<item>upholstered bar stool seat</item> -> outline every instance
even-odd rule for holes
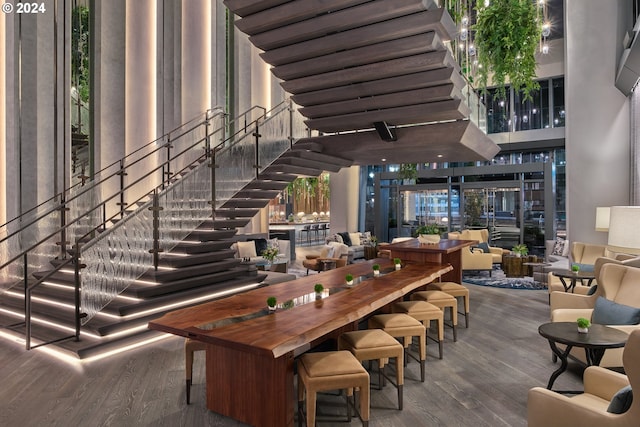
[[[449,294],[442,291],[432,290],[425,291],[418,291],[411,294],[411,300],[418,301],[426,301],[438,307],[444,311],[449,306],[452,323],[453,336],[454,342],[457,341],[457,299]]]
[[[443,358],[444,323],[443,310],[436,306],[425,301],[404,301],[393,304],[392,309],[393,313],[403,313],[408,315],[421,322],[428,329],[432,320],[436,320],[438,329],[439,359]]]
[[[206,343],[199,341],[186,338],[184,347],[185,349],[185,362],[186,384],[186,400],[187,404],[190,404],[190,393],[192,381],[192,376],[194,356],[194,351],[199,351],[206,350]]]
[[[412,357],[420,363],[421,381],[424,382],[425,378],[426,342],[426,329],[421,322],[406,314],[400,313],[393,313],[389,314],[381,314],[373,316],[368,320],[368,329],[381,329],[393,337],[398,338],[402,338],[403,345],[406,350],[412,342],[412,337],[418,337],[419,341],[419,358],[413,357],[409,352],[405,352],[405,362],[408,355]]]
[[[350,351],[332,351],[328,352],[305,353],[298,360],[298,388],[299,426],[303,417],[302,404],[306,390],[306,427],[315,427],[316,399],[317,393],[321,391],[347,389],[347,397],[352,394],[354,388],[360,388],[360,415],[363,425],[368,426],[370,406],[369,374],[355,356]],[[347,414],[350,420],[349,409]]]
[[[463,299],[464,309],[465,323],[465,327],[468,328],[469,326],[469,306],[470,308],[469,299],[469,290],[464,286],[460,284],[453,282],[435,282],[431,283],[427,286],[427,290],[437,290],[442,291],[452,296],[457,298],[461,297]]]
[[[389,358],[396,358],[396,385],[398,392],[398,406],[401,411],[403,407],[404,348],[396,339],[387,333],[380,329],[371,329],[367,330],[360,330],[343,333],[338,340],[338,350],[348,350],[360,361],[378,360],[379,373],[380,373],[379,384],[381,388],[383,383],[384,368]]]

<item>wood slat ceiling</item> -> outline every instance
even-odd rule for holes
[[[460,74],[459,68],[445,44],[456,33],[456,27],[448,13],[429,0],[226,0],[225,5],[240,18],[236,20],[237,28],[249,35],[250,42],[264,51],[260,56],[272,66],[273,74],[283,80],[282,86],[300,106],[310,128],[326,133],[356,131],[334,136],[325,135],[313,139],[314,144],[321,144],[324,153],[350,159],[359,164],[380,163],[382,158],[391,163],[441,161],[466,161],[492,158],[500,149],[468,119],[470,110],[461,100],[465,83]],[[397,129],[398,141],[393,144],[382,140],[372,128],[380,120]]]

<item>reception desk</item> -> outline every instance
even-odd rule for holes
[[[446,281],[462,283],[461,249],[478,243],[477,241],[471,240],[442,240],[437,244],[420,244],[418,239],[413,239],[385,246],[384,249],[391,251],[391,258],[399,258],[404,261],[410,261],[420,263],[428,263],[449,264],[452,266],[452,270],[442,276],[442,281]]]
[[[432,263],[424,264],[409,264],[400,270],[395,270],[390,259],[375,259],[287,282],[262,288],[192,307],[175,311],[149,323],[149,328],[206,342],[207,407],[211,410],[254,426],[293,426],[295,402],[294,389],[294,358],[319,343],[343,332],[357,328],[358,321],[412,291],[437,279],[451,270],[451,266]],[[277,297],[279,309],[270,315],[266,307],[266,299],[270,296]],[[322,299],[316,300],[313,288],[317,282],[326,286]],[[371,267],[375,263],[381,264],[382,276],[373,278]],[[356,278],[356,284],[350,287],[345,286],[345,276],[348,272]]]

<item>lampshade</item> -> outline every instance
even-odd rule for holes
[[[601,231],[605,232],[609,230],[610,216],[610,207],[596,207],[595,231]]]
[[[608,240],[608,248],[615,252],[635,254],[640,254],[640,206],[613,206],[610,210],[610,216]]]

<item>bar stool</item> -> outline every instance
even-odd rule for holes
[[[393,337],[398,338],[402,338],[402,342],[405,349],[405,365],[407,357],[411,357],[420,363],[421,379],[423,383],[425,379],[426,341],[426,329],[422,323],[407,314],[397,313],[381,314],[373,316],[368,320],[368,329],[381,329]],[[419,337],[419,359],[407,351],[412,342],[412,337]]]
[[[328,225],[327,223],[323,223],[319,225],[319,230],[322,231],[322,235],[323,239],[326,239],[327,235]]]
[[[342,333],[338,340],[338,350],[349,350],[360,362],[367,360],[377,360],[379,369],[379,381],[378,383],[381,390],[384,383],[383,377],[385,377],[384,368],[389,358],[396,358],[396,381],[395,385],[398,393],[398,406],[401,411],[403,406],[404,350],[403,346],[394,338],[387,333],[380,329],[371,329],[367,330],[360,330]]]
[[[299,414],[298,425],[301,426],[304,415],[302,404],[306,390],[306,427],[315,427],[316,399],[317,392],[322,391],[341,389],[347,389],[347,403],[355,387],[360,389],[360,417],[364,427],[368,426],[370,407],[370,382],[369,375],[360,362],[348,351],[328,351],[330,352],[306,353],[299,358],[297,366],[298,374],[298,408]],[[347,415],[350,422],[350,413],[349,404],[347,404]]]
[[[392,308],[392,312],[397,313],[403,313],[408,315],[423,323],[426,329],[430,328],[430,323],[433,319],[437,322],[439,351],[439,358],[443,359],[444,322],[444,312],[438,307],[425,301],[403,301],[393,304]]]
[[[186,338],[184,347],[185,351],[185,362],[186,384],[186,400],[187,404],[190,404],[190,393],[192,381],[192,375],[194,356],[194,352],[197,351],[206,350],[206,343],[199,341]]]
[[[313,224],[315,225],[311,225],[309,234],[310,233],[312,233],[314,234],[313,241],[315,244],[319,239],[319,224]]]
[[[418,291],[411,294],[411,300],[416,301],[426,301],[438,307],[444,311],[446,307],[450,307],[450,313],[452,322],[453,338],[454,342],[457,341],[457,299],[454,297],[442,291],[429,290],[425,291]]]
[[[463,299],[464,309],[464,313],[465,319],[465,327],[468,328],[469,326],[469,311],[470,306],[469,301],[469,290],[464,286],[460,284],[453,282],[435,282],[428,284],[426,290],[437,290],[442,291],[452,296],[457,298],[461,297]]]
[[[301,245],[304,241],[303,238],[303,234],[306,234],[307,240],[307,242],[310,246],[310,225],[304,225],[302,229],[300,230],[299,235],[301,243]]]

